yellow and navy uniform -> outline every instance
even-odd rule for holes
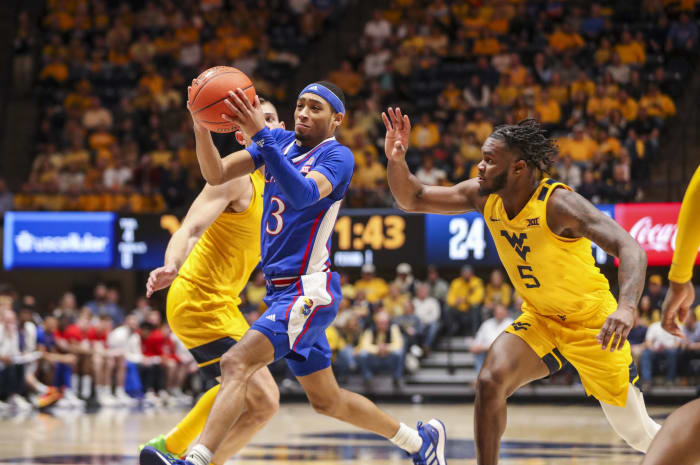
[[[251,273],[260,261],[260,233],[263,203],[264,176],[257,171],[250,175],[253,186],[253,192],[250,204],[246,210],[238,213],[224,211],[203,234],[180,269],[178,276],[173,282],[167,295],[167,319],[173,331],[191,352],[199,365],[209,375],[220,376],[219,359],[250,327],[238,308],[240,301],[239,295],[245,286]]]
[[[583,238],[572,239],[559,236],[549,229],[546,219],[546,209],[549,198],[556,188],[572,189],[551,179],[543,179],[525,206],[514,218],[509,219],[500,197],[492,194],[487,199],[484,210],[484,217],[493,237],[500,258],[516,291],[523,299],[522,314],[506,331],[522,338],[545,362],[552,373],[561,368],[567,360],[577,369],[587,393],[608,404],[625,406],[629,381],[636,382],[636,370],[632,362],[629,343],[625,342],[624,350],[613,352],[602,350],[596,338],[607,316],[616,310],[617,303],[610,290],[608,281],[595,265],[590,240]]]

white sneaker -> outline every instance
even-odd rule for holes
[[[117,389],[114,398],[115,396],[116,400],[120,403],[118,404],[128,406],[135,405],[138,401],[138,400],[131,397],[125,392],[118,389]]]
[[[145,395],[143,401],[148,405],[156,407],[162,406],[163,402],[162,401],[154,392],[150,391],[148,391]]]
[[[23,397],[17,394],[12,394],[8,400],[10,405],[14,406],[17,410],[21,412],[25,412],[33,410],[33,406]]]
[[[101,407],[114,407],[119,405],[122,403],[115,397],[111,393],[107,392],[108,393],[102,393],[98,396],[97,401]]]
[[[12,409],[12,408],[9,404],[2,401],[0,401],[0,418],[4,417],[9,415]]]
[[[85,401],[77,397],[77,395],[70,389],[66,389],[63,394],[63,398],[73,407],[84,408],[85,406]]]

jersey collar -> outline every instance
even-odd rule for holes
[[[334,141],[336,140],[335,136],[331,136],[320,143],[308,151],[304,153],[297,156],[291,160],[294,163],[296,163],[304,158],[309,154],[314,151],[321,146],[325,144],[330,141]],[[301,148],[300,142],[295,139],[292,143],[291,143],[284,149],[283,154],[286,156],[294,144]]]

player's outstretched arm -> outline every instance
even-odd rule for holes
[[[246,177],[233,180],[218,186],[206,185],[192,204],[179,229],[173,234],[167,246],[163,266],[151,271],[147,283],[147,297],[150,297],[153,293],[170,285],[177,275],[180,268],[185,261],[203,233],[225,209],[230,202],[236,200],[239,195],[250,195],[249,190],[245,188],[251,183],[250,178]]]
[[[669,273],[669,288],[662,306],[661,324],[665,330],[679,337],[684,337],[683,331],[679,328],[677,321],[684,322],[695,299],[695,290],[691,280],[693,268],[697,251],[700,246],[700,193],[700,166],[695,172],[685,193],[679,214],[677,239],[671,267]]]
[[[478,182],[474,178],[450,187],[424,185],[411,173],[405,159],[411,127],[410,120],[407,115],[402,115],[400,109],[388,108],[386,113],[381,114],[387,131],[385,138],[385,153],[388,159],[387,172],[389,186],[398,205],[403,211],[429,213],[456,214],[476,210],[482,211],[487,197],[478,195]]]
[[[609,350],[622,349],[634,321],[634,312],[643,291],[647,261],[646,254],[640,245],[617,223],[577,193],[564,189],[556,189],[550,196],[547,207],[547,225],[555,234],[569,238],[586,237],[609,253],[619,258],[619,269],[618,273],[619,289],[618,310],[608,317],[598,337],[603,349],[611,342]]]

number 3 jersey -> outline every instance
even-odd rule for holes
[[[558,187],[571,190],[568,186],[550,179],[543,179],[525,206],[513,219],[509,219],[500,196],[493,194],[488,197],[484,210],[484,218],[493,238],[500,258],[517,292],[524,300],[522,310],[548,316],[557,316],[563,320],[570,316],[578,320],[601,310],[608,312],[614,311],[617,304],[610,291],[608,282],[595,265],[590,240],[584,238],[572,239],[559,236],[549,229],[546,219],[546,206],[552,192]]]
[[[316,171],[324,175],[334,187],[331,193],[311,206],[298,210],[293,207],[284,194],[269,171],[265,171],[265,184],[262,223],[261,224],[261,257],[263,272],[267,278],[290,277],[328,270],[330,266],[330,239],[342,200],[348,188],[354,170],[354,158],[351,151],[332,137],[325,140],[315,147],[303,147],[298,144],[293,131],[275,129],[271,131],[283,156],[304,175],[312,171]],[[262,166],[264,161],[257,145],[253,144],[246,148],[254,160],[256,167]]]

